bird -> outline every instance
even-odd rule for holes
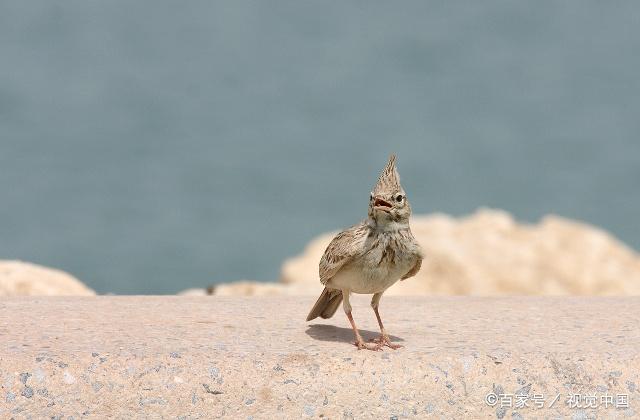
[[[385,329],[378,309],[383,293],[399,280],[404,280],[416,275],[420,269],[425,254],[411,232],[409,221],[411,214],[411,208],[405,192],[400,183],[400,178],[396,165],[396,157],[393,153],[389,158],[369,196],[368,215],[363,221],[338,233],[328,245],[319,263],[319,276],[324,289],[309,313],[306,320],[310,321],[318,317],[327,319],[333,316],[341,303],[353,330],[355,338],[354,344],[357,348],[378,351],[385,346],[395,350],[403,346],[392,342]],[[376,316],[380,330],[380,336],[369,342],[364,341],[355,323],[349,298],[351,293],[362,294],[372,294],[371,306]]]

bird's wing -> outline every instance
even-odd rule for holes
[[[421,267],[422,261],[424,257],[424,252],[422,248],[415,239],[412,233],[409,231],[409,237],[412,243],[411,247],[413,251],[417,257],[417,260],[413,267],[400,279],[403,280],[415,276],[419,271]]]
[[[422,257],[419,257],[417,261],[410,271],[401,278],[401,280],[404,280],[411,277],[415,276],[419,271],[421,267],[422,261]]]
[[[365,243],[368,233],[368,228],[365,222],[351,227],[341,232],[335,236],[326,249],[320,261],[319,268],[319,273],[321,284],[326,284],[344,265],[353,260],[353,258],[363,253]]]

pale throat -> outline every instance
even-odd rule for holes
[[[409,227],[409,218],[403,218],[399,220],[394,220],[383,216],[377,218],[373,216],[369,216],[367,222],[368,226],[372,229],[379,232],[395,232],[408,229]]]

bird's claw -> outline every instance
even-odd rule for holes
[[[382,344],[370,342],[365,342],[362,340],[360,340],[353,343],[358,349],[359,350],[363,350],[363,349],[367,350],[376,351],[382,351]]]
[[[388,335],[380,335],[379,337],[371,340],[373,343],[377,343],[377,345],[381,347],[386,346],[394,350],[396,350],[403,347],[402,345],[392,343]]]

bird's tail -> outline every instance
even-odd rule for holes
[[[319,316],[324,319],[331,318],[335,313],[343,299],[341,290],[331,289],[325,287],[320,296],[306,318],[307,321],[311,321]]]

